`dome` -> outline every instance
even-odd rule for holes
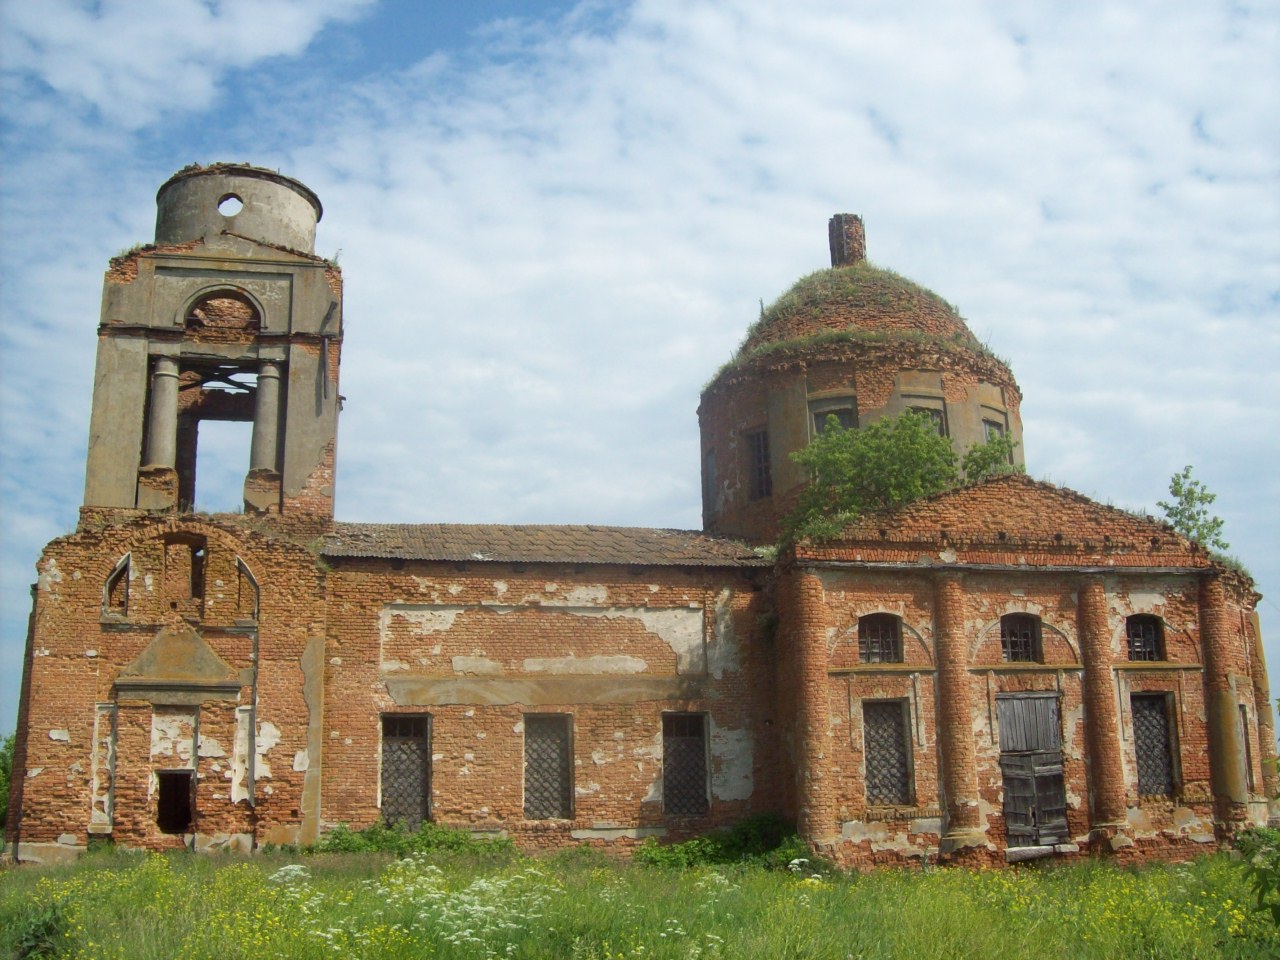
[[[889,270],[874,266],[866,260],[862,219],[850,214],[837,214],[830,221],[832,268],[805,275],[765,310],[749,331],[735,358],[741,360],[782,345],[802,346],[811,341],[895,339],[925,340],[980,350],[984,349],[954,307],[933,292]]]
[[[763,312],[759,320],[751,327],[737,354],[740,359],[782,344],[800,345],[807,340],[839,340],[844,333],[850,340],[901,337],[905,339],[927,339],[978,349],[982,347],[953,306],[932,292],[895,273],[864,262],[817,271],[799,280]]]

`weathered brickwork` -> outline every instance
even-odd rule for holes
[[[623,852],[649,836],[675,842],[762,813],[781,813],[817,851],[846,866],[948,862],[988,865],[1048,856],[1175,860],[1215,846],[1247,823],[1277,822],[1274,725],[1252,584],[1164,525],[1015,474],[964,487],[850,525],[839,540],[764,551],[803,482],[788,455],[810,441],[816,411],[838,409],[861,424],[918,405],[933,411],[960,451],[996,427],[1020,437],[1019,391],[1007,367],[981,349],[949,306],[896,278],[856,266],[866,250],[860,219],[842,214],[831,226],[832,255],[866,283],[761,324],[738,360],[714,379],[700,405],[707,532],[610,527],[335,523],[332,516],[341,335],[341,274],[310,251],[320,201],[302,185],[269,170],[220,165],[183,170],[162,188],[156,244],[114,260],[106,278],[85,501],[76,532],[49,543],[36,567],[6,839],[10,855],[38,861],[76,856],[96,837],[132,847],[252,850],[266,844],[309,843],[334,825],[427,820],[544,849],[583,844]],[[242,515],[191,514],[199,419],[249,419],[255,425]],[[767,429],[772,484],[760,489],[747,436]],[[221,215],[226,196],[243,200],[245,214]],[[234,374],[244,386],[230,393],[212,385]]]

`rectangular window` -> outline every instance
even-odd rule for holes
[[[663,807],[665,813],[676,815],[704,815],[709,810],[708,789],[706,718],[705,714],[663,713]]]
[[[945,412],[941,406],[928,406],[918,405],[907,408],[912,412],[925,414],[929,419],[939,436],[947,437],[948,433],[945,416]]]
[[[382,774],[381,794],[383,819],[389,824],[403,824],[406,829],[415,832],[430,815],[430,717],[426,715],[390,714],[382,717]]]
[[[895,614],[871,614],[859,618],[859,658],[861,663],[898,663],[903,661],[903,651],[901,639],[900,620]]]
[[[1141,797],[1173,797],[1175,782],[1170,716],[1171,699],[1167,694],[1132,694],[1131,709],[1138,777],[1138,792]]]
[[[851,397],[842,397],[810,401],[809,406],[812,420],[813,436],[818,436],[825,432],[831,422],[830,418],[834,417],[837,425],[843,429],[855,429],[858,425],[857,407],[855,399]]]
[[[548,715],[526,715],[524,719],[525,752],[524,761],[524,816],[529,819],[568,819],[572,817],[572,716],[565,714]]]
[[[1005,432],[1005,427],[1003,423],[994,420],[984,419],[983,421],[984,439],[986,443],[1004,436]]]
[[[746,434],[748,465],[749,497],[752,501],[770,497],[772,493],[772,482],[768,430],[762,429]]]
[[[910,739],[907,700],[890,700],[886,701],[863,701],[863,712],[866,791],[868,804],[905,805],[912,803],[910,759]]]
[[[1041,642],[1040,621],[1037,616],[1026,614],[1007,614],[1001,618],[1002,661],[1007,662],[1041,662]]]

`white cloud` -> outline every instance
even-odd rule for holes
[[[212,92],[193,102],[175,82],[94,123],[51,118],[54,149],[23,143],[23,192],[5,185],[3,416],[6,503],[47,521],[4,537],[6,622],[25,614],[21,586],[42,541],[71,522],[79,498],[99,273],[115,249],[149,237],[155,187],[187,160],[246,159],[299,176],[324,200],[318,252],[341,250],[347,288],[338,485],[341,518],[400,521],[583,521],[692,526],[699,524],[696,395],[759,310],[800,275],[826,264],[825,218],[838,210],[865,214],[871,258],[939,290],[1011,364],[1022,385],[1030,471],[1126,506],[1155,505],[1172,473],[1190,461],[1215,491],[1235,549],[1254,568],[1264,592],[1278,593],[1280,356],[1280,101],[1275,10],[1245,5],[1013,7],[975,3],[771,3],[651,0],[622,11],[585,7],[554,23],[503,22],[465,56],[431,52],[411,70],[326,85],[323,64],[254,61],[254,79],[273,99],[238,102],[235,119],[216,109],[219,78],[244,64],[202,37],[174,37],[173,74],[199,73]],[[98,102],[99,76],[146,87],[145,71],[108,46],[109,30],[83,34],[66,58],[89,63],[82,74],[49,59],[32,62],[69,103]],[[192,113],[169,146],[174,104]],[[257,56],[301,50],[276,37]],[[38,500],[29,488],[32,473],[46,480]]]

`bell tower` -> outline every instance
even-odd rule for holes
[[[87,462],[84,507],[96,513],[113,510],[187,513],[193,510],[200,423],[212,420],[252,422],[252,437],[244,456],[243,500],[246,512],[277,517],[291,527],[323,529],[332,521],[339,364],[342,335],[342,281],[338,266],[314,254],[315,228],[323,212],[319,199],[303,183],[275,172],[247,165],[216,164],[183,168],[158,189],[155,241],[113,259],[105,276]]]

